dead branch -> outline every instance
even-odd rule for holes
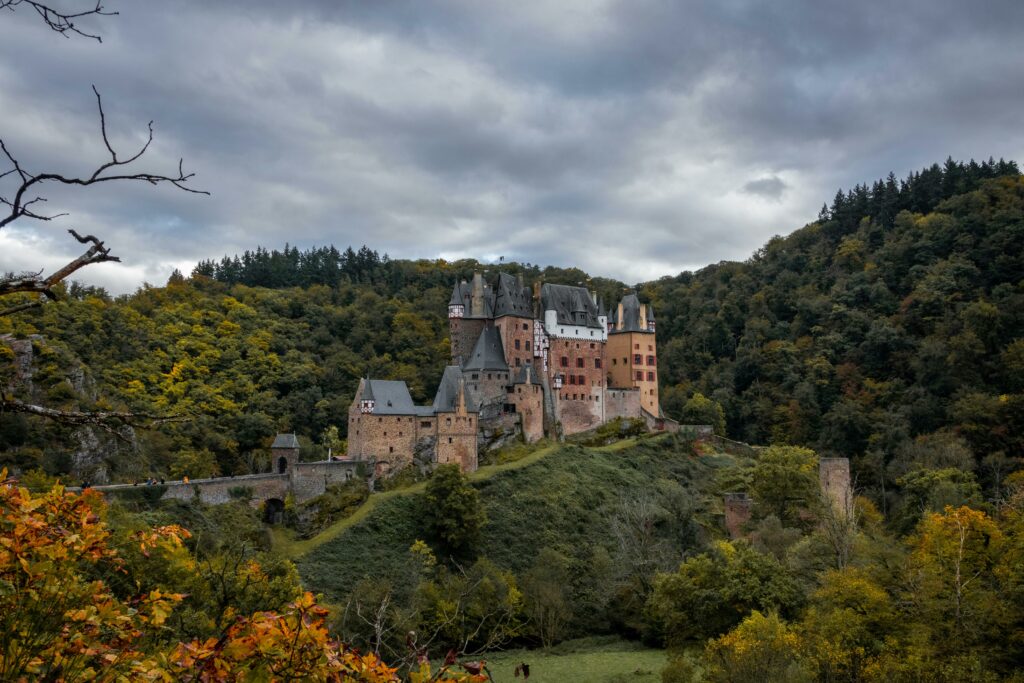
[[[123,427],[134,427],[148,429],[161,424],[186,421],[191,417],[180,415],[156,415],[145,413],[122,411],[82,411],[62,410],[26,403],[18,399],[0,393],[0,414],[7,412],[41,416],[69,426],[95,426],[123,438],[114,428]]]
[[[81,236],[73,228],[69,232],[79,243],[92,245],[85,253],[46,277],[42,277],[41,272],[17,275],[0,279],[0,297],[20,292],[41,295],[54,301],[57,297],[53,291],[53,287],[78,270],[91,264],[114,261],[119,262],[120,258],[112,255],[104,243],[92,235]],[[31,304],[16,306],[0,314],[4,315],[20,310],[41,304],[41,299]]]
[[[50,29],[68,38],[74,35],[94,39],[98,42],[102,42],[101,36],[85,32],[77,26],[76,21],[84,17],[93,16],[110,16],[119,15],[118,11],[106,11],[99,0],[92,9],[75,12],[61,12],[46,4],[32,0],[0,0],[0,9],[7,9],[13,12],[19,5],[24,5],[33,9]]]
[[[0,229],[20,218],[30,218],[42,221],[49,221],[66,214],[43,214],[34,209],[34,205],[46,202],[45,198],[34,194],[39,186],[48,182],[85,187],[99,183],[114,181],[141,181],[156,185],[163,183],[170,184],[179,189],[190,193],[208,195],[208,192],[187,187],[186,183],[194,177],[194,173],[184,173],[183,160],[179,159],[177,175],[166,175],[148,172],[125,173],[125,168],[143,156],[148,149],[153,139],[152,121],[149,122],[147,140],[138,151],[126,158],[120,158],[109,141],[101,96],[96,88],[92,86],[99,110],[101,133],[104,143],[110,155],[110,160],[100,165],[86,177],[71,177],[56,173],[31,173],[24,168],[0,138],[0,149],[10,165],[10,169],[0,174],[0,178],[16,175],[20,181],[11,198],[0,196],[0,203],[9,208],[6,215],[0,215]]]

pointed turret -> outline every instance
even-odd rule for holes
[[[463,370],[509,370],[505,359],[503,347],[499,331],[492,325],[488,324],[480,335],[470,357],[463,367]]]

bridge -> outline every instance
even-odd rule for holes
[[[300,503],[322,495],[330,485],[345,482],[355,478],[369,478],[374,474],[374,462],[350,459],[335,459],[313,462],[298,462],[299,444],[294,434],[278,434],[271,449],[276,472],[268,473],[186,480],[163,481],[159,484],[120,484],[93,486],[93,490],[116,495],[120,493],[152,490],[157,500],[197,501],[207,504],[221,504],[236,500],[244,500],[254,507],[264,506],[267,522],[279,522],[284,509],[284,501],[289,494]]]

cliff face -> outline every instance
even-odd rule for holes
[[[115,435],[91,426],[65,426],[56,421],[0,411],[0,466],[5,466],[15,472],[40,466],[51,475],[67,475],[70,479],[100,484],[109,482],[112,466],[119,461],[129,461],[139,451],[134,431],[127,427]],[[64,410],[91,410],[102,400],[89,370],[74,354],[36,334],[20,339],[6,333],[0,336],[0,379],[6,395],[28,403]]]

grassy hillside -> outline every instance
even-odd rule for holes
[[[709,495],[715,469],[733,461],[729,456],[695,456],[690,442],[669,436],[615,444],[601,449],[575,446],[547,447],[519,461],[481,469],[470,480],[479,491],[489,520],[480,552],[501,567],[519,573],[528,568],[541,548],[554,548],[576,563],[587,563],[599,547],[614,555],[617,541],[609,526],[640,500],[656,509],[655,541],[672,545],[676,559],[708,532],[704,530],[713,525],[717,499]],[[412,542],[425,538],[422,486],[373,497],[364,510],[309,541],[293,546],[302,555],[296,561],[305,584],[335,602],[341,601],[361,578],[386,576],[395,568],[403,566]]]

